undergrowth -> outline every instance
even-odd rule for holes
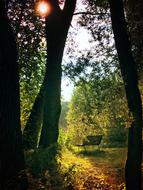
[[[95,165],[86,157],[80,156],[75,154],[63,147],[62,149],[55,145],[47,149],[39,149],[26,153],[26,161],[28,172],[29,179],[30,183],[30,190],[87,190],[121,190],[125,189],[124,184],[122,180],[116,179],[118,177],[114,171],[109,168],[100,168]]]

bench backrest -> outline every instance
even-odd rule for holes
[[[88,135],[83,143],[85,145],[99,145],[100,144],[102,139],[102,135],[95,135],[97,136],[93,135],[90,135],[89,137]]]

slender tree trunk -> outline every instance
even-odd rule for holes
[[[126,29],[126,23],[124,14],[123,1],[121,0],[116,1],[114,0],[109,0],[111,12],[112,25],[115,39],[116,46],[118,54],[121,71],[124,82],[129,111],[132,121],[130,129],[129,127],[128,142],[128,149],[126,165],[125,169],[126,187],[127,190],[134,190],[136,189],[141,190],[141,171],[142,149],[142,110],[140,93],[138,87],[138,81],[137,72],[135,66],[134,60],[131,52],[131,48]]]
[[[27,150],[35,148],[37,148],[39,143],[39,138],[43,122],[43,113],[44,95],[44,81],[37,96],[34,103],[29,117],[25,127],[24,130],[23,134],[24,148]]]
[[[22,146],[22,138],[20,124],[20,109],[19,86],[19,78],[17,58],[17,51],[15,39],[6,13],[4,1],[1,0],[0,3],[0,190],[15,190],[20,189],[22,190],[27,189],[27,179],[24,172],[25,168],[24,158],[24,154]]]
[[[139,77],[142,81],[143,79],[143,4],[142,0],[125,0],[126,4],[125,3],[127,22],[128,20],[128,27],[130,32],[131,44],[133,48],[133,51],[134,59],[138,69]]]
[[[52,144],[57,143],[59,131],[58,133],[58,126],[61,109],[61,80],[62,72],[61,65],[65,43],[69,27],[72,19],[73,13],[75,8],[76,0],[66,0],[65,2],[64,9],[62,10],[60,9],[58,0],[52,0],[51,3],[52,9],[52,13],[47,17],[46,22],[46,27],[47,49],[47,59],[46,72],[45,74],[47,78],[47,80],[45,83],[45,89],[44,106],[43,125],[41,133],[40,145],[44,147],[48,147]]]

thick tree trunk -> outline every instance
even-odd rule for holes
[[[19,78],[17,58],[17,51],[15,39],[11,28],[10,23],[6,14],[4,1],[1,0],[0,3],[0,190],[6,190],[27,189],[27,179],[24,172],[25,168],[24,158],[24,154],[22,146],[22,140],[20,124],[20,109],[19,86]]]
[[[47,49],[47,59],[46,72],[45,74],[47,78],[47,80],[45,83],[45,89],[44,106],[43,125],[41,133],[40,145],[44,147],[48,147],[52,144],[57,143],[59,131],[58,133],[58,126],[61,109],[61,80],[62,72],[61,65],[63,54],[66,39],[69,27],[72,19],[73,13],[75,8],[76,0],[66,0],[65,5],[63,10],[61,10],[59,6],[59,2],[56,0],[55,1],[51,1],[52,11],[52,13],[47,17],[46,22],[46,27]]]
[[[45,85],[45,89],[44,106],[43,125],[41,134],[40,145],[42,145],[44,147],[50,146],[52,144],[57,142],[58,136],[58,126],[61,109],[61,100],[60,102],[61,96],[61,76],[62,74],[61,69],[61,65],[62,53],[63,49],[62,47],[62,51],[60,47],[59,49],[55,47],[53,51],[52,52],[50,47],[50,53],[48,50],[47,67],[46,75],[47,77],[47,82]],[[55,52],[55,48],[57,49]]]
[[[63,10],[60,9],[58,0],[52,0],[48,2],[51,2],[52,11],[46,20],[46,26],[47,50],[47,60],[45,77],[43,82],[42,87],[37,97],[33,106],[31,114],[24,131],[24,136],[25,146],[27,149],[37,146],[37,140],[40,127],[42,124],[42,128],[40,140],[40,146],[46,147],[52,144],[57,142],[58,136],[58,125],[61,109],[61,104],[60,100],[61,96],[61,75],[62,77],[61,65],[63,54],[66,39],[68,31],[72,18],[76,2],[76,0],[66,0],[65,5]],[[31,147],[31,139],[33,144],[35,145]],[[42,101],[42,106],[40,105]]]
[[[111,12],[112,25],[115,38],[115,41],[118,54],[121,71],[124,82],[126,94],[130,115],[132,117],[132,121],[131,126],[129,129],[128,142],[128,151],[126,165],[125,169],[126,185],[126,189],[128,190],[141,189],[141,171],[142,149],[142,110],[140,93],[138,87],[138,81],[137,72],[135,66],[135,65],[131,51],[130,42],[129,42],[127,33],[126,28],[126,23],[124,13],[123,4],[122,0],[114,1],[116,0],[109,0]]]

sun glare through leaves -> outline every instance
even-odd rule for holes
[[[49,3],[47,3],[49,2],[44,0],[40,0],[36,2],[35,7],[35,11],[38,16],[43,17],[43,18],[48,16],[49,15],[51,11],[51,7]]]

